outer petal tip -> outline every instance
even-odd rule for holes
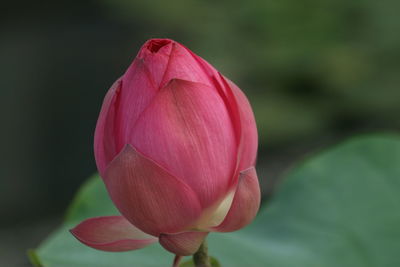
[[[233,201],[229,211],[227,215],[221,224],[213,228],[214,231],[223,232],[229,232],[238,230],[243,227],[250,223],[256,215],[259,209],[261,197],[260,188],[255,168],[251,166],[251,168],[245,170],[240,173],[237,187]]]
[[[141,231],[128,222],[123,216],[106,216],[104,217],[99,217],[87,219],[69,231],[79,240],[79,241],[88,246],[98,250],[114,252],[134,250],[142,248],[157,241],[157,238],[146,234]]]
[[[199,248],[204,239],[208,234],[208,232],[184,232],[186,233],[172,234],[171,235],[165,234],[161,234],[159,238],[160,244],[167,250],[177,255],[186,256],[194,254]]]

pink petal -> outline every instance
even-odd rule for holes
[[[202,68],[197,64],[195,60],[183,45],[170,39],[149,39],[142,47],[138,54],[138,58],[143,60],[144,63],[149,70],[158,88],[162,88],[172,79],[180,79],[195,82],[207,83],[208,79]]]
[[[227,108],[230,117],[232,121],[233,128],[234,128],[237,144],[239,147],[241,133],[241,129],[240,116],[238,104],[236,98],[233,93],[228,83],[226,78],[222,75],[210,64],[205,60],[194,53],[189,49],[183,46],[186,50],[193,58],[201,69],[206,73],[208,81],[202,81],[202,83],[209,84],[216,90],[221,98],[224,102]]]
[[[237,103],[239,107],[241,128],[241,141],[239,155],[238,170],[242,170],[255,165],[257,155],[258,141],[258,137],[256,124],[254,116],[252,109],[248,100],[242,91],[231,81],[227,80],[236,98]]]
[[[180,44],[176,42],[173,42],[169,60],[168,65],[164,74],[162,80],[160,84],[160,88],[164,87],[168,83],[173,79],[177,79],[189,81],[193,82],[204,83],[208,85],[208,80],[209,80],[207,75],[199,65],[195,61],[189,52]]]
[[[203,70],[203,71],[206,75],[205,79],[201,81],[201,82],[211,86],[215,86],[215,82],[216,80],[219,84],[219,80],[218,78],[220,75],[218,71],[209,63],[204,59],[197,55],[192,51],[183,45],[180,46],[185,50],[187,51],[185,52],[191,55],[191,56],[194,61],[192,64],[195,62],[198,67]]]
[[[115,115],[116,111],[116,106],[117,98],[120,92],[121,86],[121,79],[118,79],[112,86],[107,93],[104,99],[100,113],[97,123],[95,133],[94,149],[96,162],[98,169],[101,175],[103,174],[108,164],[114,157],[118,152],[113,138],[115,133],[114,120]]]
[[[193,53],[192,51],[185,47],[189,54],[190,53],[197,63],[203,70],[207,74],[209,81],[219,94],[221,98],[224,101],[230,115],[235,133],[238,148],[237,161],[237,170],[242,170],[255,165],[258,142],[257,130],[253,112],[249,103],[246,97],[240,89],[232,82],[222,75],[205,60]],[[232,180],[232,184],[236,184],[236,174]]]
[[[151,74],[142,61],[137,59],[132,64],[121,78],[115,82],[106,95],[100,113],[95,132],[95,143],[94,147],[97,166],[102,177],[106,168],[112,160],[122,149],[126,143],[132,127],[134,123],[142,112],[148,105],[157,91],[153,80]]]
[[[109,193],[114,203],[121,213],[134,225],[144,232],[152,235],[157,236],[161,233],[173,233],[183,231],[189,228],[194,221],[200,216],[201,209],[197,198],[192,189],[151,160],[141,154],[131,146],[127,145],[115,159],[110,164],[105,173],[104,180]]]
[[[215,231],[222,232],[228,232],[235,231],[243,227],[251,222],[257,213],[260,203],[260,189],[258,180],[255,168],[252,167],[240,173],[239,179],[235,195],[232,204],[228,213],[223,222],[218,226],[214,228]]]
[[[118,154],[128,142],[133,126],[142,113],[152,101],[158,90],[158,88],[154,80],[151,71],[148,69],[146,64],[140,59],[136,59],[128,69],[124,75],[123,74],[121,91],[118,100],[118,106],[116,107],[115,124],[116,129],[114,138],[117,145]]]
[[[135,227],[122,216],[108,216],[102,217],[91,218],[84,221],[71,230],[71,233],[80,241],[86,245],[99,250],[116,252],[117,251],[126,251],[140,249],[157,241],[157,238],[144,233]]]
[[[238,155],[237,170],[242,170],[255,165],[258,143],[258,137],[256,124],[253,112],[250,104],[244,93],[231,81],[222,75],[206,61],[192,52],[187,48],[185,48],[192,56],[207,75],[210,82],[216,89],[227,106],[232,122],[238,142],[239,150]],[[232,181],[234,184],[235,180]]]
[[[109,163],[122,149],[127,142],[133,126],[140,115],[152,100],[158,90],[171,80],[176,78],[190,81],[208,83],[208,78],[202,67],[199,66],[188,50],[178,43],[169,39],[151,39],[145,43],[139,52],[137,57],[133,62],[124,75],[115,83],[106,96],[103,103],[95,133],[95,153],[97,165],[101,175],[103,175],[105,168]]]
[[[199,198],[203,208],[211,205],[218,199],[225,195],[230,186],[230,180],[234,173],[237,147],[231,121],[226,106],[214,89],[203,84],[174,79],[159,92],[151,104],[141,116],[134,128],[130,143],[145,155],[153,160],[181,179],[193,189]]]
[[[158,90],[160,88],[162,80],[165,74],[166,70],[169,65],[170,56],[174,46],[174,41],[167,39],[150,39],[144,44],[138,53],[137,60],[141,60],[148,70],[155,84],[155,86]]]
[[[161,234],[159,238],[160,244],[167,250],[177,255],[186,256],[194,254],[199,248],[204,239],[208,234],[208,232],[186,232],[184,233],[174,234],[168,235],[170,234]]]

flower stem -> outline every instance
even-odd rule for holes
[[[208,254],[208,249],[207,244],[205,239],[203,242],[196,253],[193,256],[193,260],[195,264],[196,267],[212,267],[210,263],[210,260]]]
[[[174,259],[173,266],[174,267],[179,267],[181,259],[182,259],[182,256],[176,255]]]

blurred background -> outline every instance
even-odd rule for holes
[[[73,1],[8,1],[3,3],[0,12],[0,145],[1,149],[0,170],[0,266],[30,266],[25,256],[25,249],[35,247],[61,221],[63,213],[77,188],[89,176],[96,171],[92,147],[95,124],[104,95],[110,86],[127,68],[143,42],[151,37],[167,37],[179,41],[204,58],[240,86],[247,95],[254,108],[260,134],[259,171],[265,200],[269,197],[280,174],[305,155],[355,133],[377,131],[398,131],[400,127],[400,22],[398,14],[400,2],[393,0],[308,0],[304,1],[234,0],[170,0],[129,1],[124,0]]]

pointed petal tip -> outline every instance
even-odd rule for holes
[[[72,229],[69,230],[72,235],[82,243],[88,246],[98,250],[113,252],[119,252],[139,249],[151,244],[157,242],[157,238],[144,233],[129,223],[126,219],[121,216],[107,216],[103,217],[97,217],[88,219],[82,222]]]

